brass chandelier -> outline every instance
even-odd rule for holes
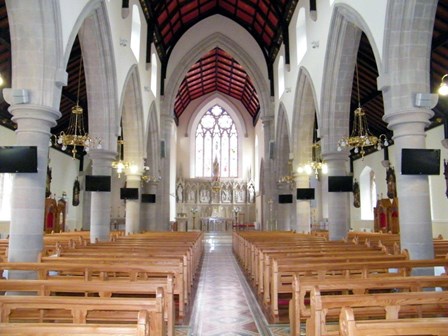
[[[79,104],[80,87],[82,66],[83,64],[81,57],[80,62],[78,77],[77,98],[76,105],[72,107],[69,123],[69,125],[65,132],[61,131],[59,135],[55,136],[56,142],[60,145],[62,150],[65,151],[69,146],[72,147],[72,155],[74,159],[78,151],[76,147],[83,147],[87,153],[92,148],[101,149],[101,139],[96,137],[92,138],[86,131],[84,125],[84,121],[83,108]]]
[[[298,167],[297,172],[300,174],[306,173],[304,174],[310,175],[314,173],[316,179],[318,179],[320,173],[327,174],[328,172],[328,165],[324,162],[322,161],[320,151],[320,144],[318,143],[313,143],[312,148],[312,161]]]
[[[344,148],[348,148],[353,149],[355,154],[360,154],[363,159],[365,152],[365,148],[371,147],[375,147],[379,150],[381,149],[381,145],[386,146],[390,145],[386,136],[387,135],[382,134],[378,137],[372,134],[369,130],[366,113],[364,111],[361,106],[360,100],[359,85],[358,68],[357,63],[355,66],[356,76],[358,107],[354,112],[353,128],[350,136],[341,138],[338,142],[337,150],[340,151]]]
[[[141,177],[141,180],[146,183],[153,182],[153,183],[157,183],[161,180],[160,171],[159,174],[157,176],[153,175],[150,174],[150,167],[147,165],[146,158],[144,160],[143,173]]]
[[[288,171],[287,175],[285,175],[281,176],[278,180],[278,183],[283,184],[283,183],[288,184],[293,184],[295,180],[295,178],[293,170],[293,160],[291,157],[288,161]]]
[[[120,135],[117,141],[119,155],[118,153],[118,160],[113,161],[111,165],[113,169],[116,169],[118,176],[118,178],[121,178],[121,174],[125,172],[125,170],[130,166],[130,162],[124,161],[123,155],[124,157],[124,141]]]

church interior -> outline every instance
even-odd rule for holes
[[[448,112],[448,0],[166,0],[76,0],[60,1],[0,0],[0,319],[0,335],[116,335],[185,336],[250,335],[276,336],[325,335],[447,335],[448,325]]]

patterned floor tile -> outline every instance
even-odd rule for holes
[[[226,236],[215,237],[211,240],[208,236],[204,241],[205,250],[200,273],[191,316],[189,327],[176,327],[176,336],[289,336],[289,326],[280,324],[274,325],[269,325],[253,293],[232,252],[231,233]]]

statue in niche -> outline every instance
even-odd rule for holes
[[[201,189],[200,194],[200,202],[203,203],[208,203],[210,200],[210,191],[206,189]]]
[[[231,197],[230,190],[228,189],[223,189],[221,192],[221,197],[222,203],[230,203],[231,201]]]
[[[196,197],[194,188],[191,188],[188,193],[188,203],[195,203],[196,201]]]
[[[393,199],[397,197],[396,188],[396,179],[394,169],[392,166],[389,166],[386,173],[387,189],[387,195],[389,199]]]
[[[235,198],[237,203],[242,203],[244,202],[245,194],[243,189],[239,188],[235,191]]]
[[[176,190],[176,200],[178,203],[182,203],[183,201],[183,187],[181,183],[179,183]]]
[[[248,198],[248,202],[250,203],[254,203],[255,201],[255,192],[254,185],[252,184],[250,184],[248,188],[249,197]]]

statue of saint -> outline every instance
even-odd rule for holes
[[[178,184],[177,190],[176,193],[177,202],[180,203],[184,202],[183,201],[183,189],[182,184]]]
[[[213,168],[212,173],[213,181],[218,181],[220,176],[220,170],[219,163],[217,159],[217,157],[216,156],[213,162]]]
[[[444,174],[446,182],[446,193],[445,193],[448,198],[448,161],[446,160],[444,160]]]
[[[360,189],[359,184],[355,178],[353,186],[353,195],[354,197],[353,204],[355,208],[360,208]]]
[[[386,174],[387,188],[387,194],[388,198],[393,199],[397,197],[396,188],[396,179],[394,169],[391,165],[387,170]]]
[[[248,189],[249,193],[249,203],[254,203],[255,201],[255,191],[254,186],[255,185],[251,184]]]

